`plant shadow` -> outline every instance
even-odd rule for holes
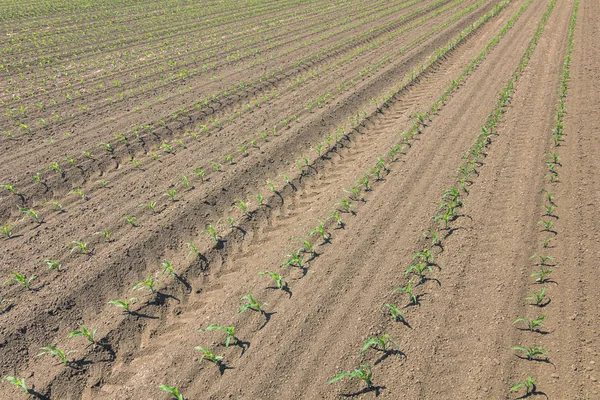
[[[375,397],[378,397],[381,393],[382,390],[386,389],[386,386],[370,386],[372,387],[367,387],[359,391],[352,393],[340,394],[341,397],[351,398],[353,397],[357,397],[364,394],[372,392],[375,392]]]
[[[262,311],[263,316],[265,317],[265,321],[263,323],[258,329],[259,330],[261,330],[270,322],[271,318],[277,312],[270,312]]]
[[[374,363],[373,365],[377,365],[381,363],[391,356],[398,355],[406,359],[407,357],[405,353],[399,350],[395,349],[391,349],[387,350],[380,350],[384,352],[384,354],[379,357]]]

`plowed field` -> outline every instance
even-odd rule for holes
[[[600,89],[600,6],[593,0],[214,1],[101,0],[16,2],[0,0],[0,148],[0,379],[0,399],[158,399],[287,399],[383,398],[388,399],[600,399],[600,286],[596,278],[600,246],[595,229],[600,223],[600,119],[597,112]]]

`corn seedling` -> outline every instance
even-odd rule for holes
[[[200,253],[195,244],[191,243],[186,243],[186,244],[190,249],[187,255],[187,257],[188,257],[193,254],[195,257],[199,257],[200,255]]]
[[[96,343],[95,336],[97,329],[88,329],[85,325],[81,325],[79,329],[71,332],[70,334],[69,332],[68,338],[71,338],[80,336],[84,336],[90,343],[90,344],[94,344]]]
[[[539,222],[538,220],[538,225],[542,225],[544,231],[551,232],[554,225],[554,222],[552,221],[548,221],[540,220]]]
[[[87,200],[87,195],[80,189],[74,189],[70,191],[69,194],[76,194],[80,196],[82,200]]]
[[[35,275],[31,275],[28,279],[25,275],[15,272],[11,272],[10,274],[14,276],[5,283],[10,283],[14,282],[20,284],[25,288],[29,290],[30,290],[30,285],[32,280],[36,279],[38,277]]]
[[[177,275],[174,271],[172,264],[167,260],[165,259],[161,264],[162,268],[163,266],[163,271],[162,273],[163,275],[168,272],[171,276],[176,277],[177,277]]]
[[[372,378],[372,369],[370,365],[366,364],[361,364],[358,368],[351,372],[343,372],[339,374],[326,383],[331,384],[346,377],[351,378],[358,378],[362,379],[367,386],[369,388],[373,387]]]
[[[551,238],[546,239],[541,243],[543,248],[548,248],[549,245],[552,240],[554,240],[554,237],[549,237]]]
[[[303,268],[304,258],[301,254],[303,250],[301,249],[294,252],[293,250],[290,254],[288,254],[284,256],[288,258],[288,261],[281,266],[283,267],[288,267],[288,266],[292,267]]]
[[[545,213],[544,215],[550,216],[554,216],[554,214],[553,213],[556,208],[556,207],[552,205],[547,205],[549,206],[544,206],[545,208]]]
[[[62,363],[66,365],[68,362],[67,358],[68,354],[72,353],[73,351],[66,352],[63,350],[57,347],[49,346],[45,346],[47,347],[41,347],[42,352],[36,355],[39,357],[47,354],[53,356],[58,357]]]
[[[44,259],[43,261],[48,267],[48,269],[53,269],[59,271],[61,270],[62,266],[58,261],[50,259]]]
[[[137,218],[134,216],[126,216],[122,218],[133,227],[137,227]]]
[[[102,188],[108,188],[109,183],[108,181],[100,180],[95,182]]]
[[[546,317],[547,316],[543,315],[537,319],[531,320],[524,318],[520,318],[516,319],[513,323],[514,324],[521,322],[524,322],[527,326],[530,331],[533,331],[543,327],[543,322]]]
[[[176,399],[177,400],[184,400],[184,398],[182,394],[180,394],[178,387],[165,385],[160,385],[159,387],[160,389],[169,393],[175,397]]]
[[[416,274],[419,278],[421,284],[422,283],[426,280],[425,274],[426,270],[432,273],[433,271],[431,267],[426,261],[422,260],[419,263],[412,265],[407,268],[405,272],[405,276],[407,276],[411,274],[412,273]]]
[[[33,209],[29,209],[25,207],[18,207],[21,212],[25,214],[24,215],[23,220],[25,217],[29,217],[32,219],[37,223],[41,223],[39,216]]]
[[[548,281],[548,275],[552,274],[552,269],[544,269],[542,264],[539,267],[539,271],[536,272],[530,275],[533,277],[537,277],[536,282],[540,283],[544,283]]]
[[[241,210],[243,214],[247,216],[248,217],[250,217],[251,214],[248,209],[248,204],[241,200],[236,200],[232,206],[231,209],[232,210],[235,208],[237,208]]]
[[[406,292],[409,297],[411,303],[415,305],[419,304],[418,303],[418,297],[412,292],[413,286],[413,282],[409,281],[405,287],[399,287],[395,289],[392,293],[399,291]]]
[[[344,191],[350,194],[350,198],[355,201],[360,201],[360,188],[357,186],[353,186],[350,190],[346,190],[346,188]]]
[[[301,238],[295,238],[301,242],[303,247],[300,250],[305,253],[308,254],[316,255],[316,251],[314,249],[312,245],[308,240]]]
[[[525,396],[529,396],[531,393],[535,392],[535,379],[531,378],[532,377],[527,377],[527,378],[524,382],[522,381],[517,383],[510,388],[509,391],[512,392],[516,391],[522,388],[525,388],[526,392]]]
[[[209,361],[214,363],[215,364],[219,365],[221,361],[223,358],[223,356],[216,355],[214,354],[208,349],[201,346],[196,346],[195,349],[196,350],[202,351],[203,355],[201,356],[199,361],[203,361],[201,360],[206,359]]]
[[[269,188],[271,191],[271,192],[275,193],[277,191],[273,183],[274,182],[272,182],[268,180],[266,180],[267,185],[268,183]]]
[[[539,258],[539,262],[538,265],[547,265],[547,262],[550,261],[554,260],[554,257],[550,256],[544,256],[536,254],[533,255],[529,258],[531,259],[535,259]]]
[[[405,323],[406,323],[406,320],[398,308],[393,305],[389,304],[384,305],[389,312],[392,317],[395,321],[399,321]]]
[[[370,348],[380,351],[387,352],[394,346],[398,351],[400,349],[399,345],[393,340],[391,338],[389,334],[384,334],[380,337],[374,337],[369,339],[365,342],[359,355],[360,356]]]
[[[206,232],[210,235],[211,239],[215,241],[215,242],[219,242],[219,239],[220,240],[215,228],[212,224],[207,224],[205,228],[202,232]]]
[[[134,157],[130,157],[128,161],[128,163],[133,165],[135,169],[136,168],[140,168],[141,166],[141,165]]]
[[[56,162],[52,162],[48,167],[48,169],[54,170],[57,173],[62,177],[64,176],[64,173],[62,169],[58,163]]]
[[[266,271],[261,271],[260,270],[259,275],[267,275],[275,281],[278,289],[282,289],[283,290],[287,287],[287,283],[283,281],[282,277],[278,274],[274,272]]]
[[[204,170],[200,168],[195,168],[194,172],[196,173],[201,180],[203,182],[204,182],[204,178],[205,174]]]
[[[110,143],[106,143],[102,142],[103,143],[99,143],[98,146],[103,147],[104,147],[107,152],[112,153],[114,150],[111,144]]]
[[[87,243],[80,241],[73,240],[71,244],[72,245],[71,252],[78,250],[83,254],[88,254],[89,250],[87,246]]]
[[[13,226],[12,224],[4,224],[0,229],[1,232],[8,238],[12,238],[13,236],[12,232]]]
[[[261,305],[255,300],[251,293],[247,295],[242,297],[240,300],[245,302],[237,313],[238,314],[239,314],[249,309],[258,312],[265,314],[263,307],[269,304],[265,303]]]
[[[61,204],[56,201],[50,201],[48,202],[44,202],[44,205],[52,205],[54,210],[54,211],[61,212],[63,211],[63,208]]]
[[[319,225],[313,230],[309,233],[309,237],[316,233],[318,233],[324,241],[328,241],[330,237],[330,236],[326,231],[323,221],[319,221]]]
[[[164,196],[168,196],[174,203],[175,200],[175,196],[177,192],[175,189],[169,189],[164,195]]]
[[[11,193],[14,194],[16,193],[15,189],[12,185],[6,184],[2,184],[1,186],[0,184],[0,189],[5,190],[6,190]]]
[[[327,218],[328,220],[331,219],[335,220],[338,225],[338,227],[342,228],[344,225],[344,224],[340,215],[340,211],[336,210],[331,212],[333,213]]]
[[[217,162],[211,162],[211,163],[213,167],[217,172],[221,170],[222,166],[223,165]]]
[[[264,197],[262,195],[258,194],[259,195],[256,195],[258,206],[260,207],[264,205]]]
[[[122,300],[117,299],[113,300],[110,300],[108,303],[124,309],[125,312],[130,313],[131,313],[131,308],[130,310],[131,305],[135,304],[139,299],[135,298],[128,298],[130,299]]]
[[[95,232],[95,234],[103,236],[105,241],[108,242],[112,241],[111,240],[112,232],[111,233],[108,229],[104,229],[106,230],[99,232]]]
[[[158,285],[158,281],[151,275],[149,275],[147,279],[143,281],[141,281],[134,285],[132,289],[132,292],[136,290],[141,288],[145,288],[151,291],[151,293],[156,293],[156,286]]]
[[[526,300],[529,300],[534,302],[536,306],[541,306],[543,302],[545,297],[546,289],[544,286],[539,292],[529,292],[528,294],[532,295],[531,296],[526,298]]]
[[[3,382],[5,380],[10,383],[21,389],[26,393],[30,393],[29,390],[26,385],[25,380],[24,378],[20,379],[11,376],[7,376],[3,378]]]
[[[188,189],[190,187],[190,183],[189,179],[185,176],[182,176],[179,182],[180,183],[184,186],[184,188]]]
[[[203,329],[200,329],[201,333],[203,331],[208,331],[219,330],[224,331],[227,335],[225,342],[225,346],[227,349],[232,341],[234,345],[238,343],[239,339],[235,336],[235,327],[233,326],[222,326],[214,324],[212,324],[207,327]]]
[[[156,211],[156,202],[151,200],[147,203],[145,203],[138,205],[141,207],[145,207],[149,208],[152,212],[153,213],[157,212]]]
[[[527,359],[528,360],[535,360],[540,356],[547,354],[547,351],[542,347],[531,347],[515,346],[511,349],[524,352]]]
[[[339,205],[341,209],[340,211],[348,213],[350,212],[350,208],[354,206],[354,205],[350,203],[347,199],[343,198],[339,202],[334,205]]]

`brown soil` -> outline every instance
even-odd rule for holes
[[[37,276],[29,290],[7,282],[0,289],[0,375],[24,378],[35,397],[53,399],[169,399],[159,384],[178,386],[186,399],[305,399],[351,397],[399,399],[516,399],[525,392],[508,393],[511,386],[529,376],[536,377],[536,391],[530,398],[597,399],[599,395],[600,310],[594,270],[600,247],[594,231],[599,193],[594,184],[600,122],[594,117],[600,76],[598,2],[580,0],[566,106],[565,137],[557,148],[551,140],[574,0],[557,2],[482,161],[463,198],[464,204],[438,247],[425,237],[445,189],[456,185],[457,171],[529,44],[550,0],[534,1],[392,162],[385,154],[476,57],[527,1],[514,0],[429,68],[418,70],[439,49],[497,5],[478,0],[403,2],[258,2],[237,15],[215,3],[206,6],[206,15],[223,17],[223,24],[197,24],[207,16],[192,2],[175,10],[153,2],[124,6],[130,17],[121,17],[108,3],[78,20],[71,16],[21,17],[21,28],[10,31],[22,41],[21,53],[6,55],[13,83],[3,83],[5,106],[18,111],[17,88],[29,110],[27,117],[3,115],[1,121],[16,138],[3,135],[0,183],[14,185],[16,194],[0,190],[0,224],[13,224],[13,238],[1,238],[0,267],[7,280],[11,271]],[[78,32],[105,32],[100,41],[84,45],[67,36],[47,49],[54,66],[65,73],[45,88],[39,53],[24,35],[29,31],[53,38],[75,22]],[[420,304],[406,307],[406,294],[392,291],[408,282],[404,273],[415,253],[430,246],[436,259],[428,279],[416,287]],[[541,287],[530,275],[537,269],[532,253],[554,256],[551,279],[545,285],[550,303],[538,309],[524,298]],[[343,227],[328,219],[365,173],[370,185],[342,216]],[[554,241],[542,249],[545,195],[542,188],[555,194]],[[360,380],[345,379],[330,385],[326,381],[365,362],[373,367],[373,388],[368,391]],[[366,339],[388,333],[401,351],[381,352],[371,349],[357,357]],[[310,239],[316,254],[305,254],[305,268],[281,267],[302,244],[299,238]],[[224,333],[198,331],[212,324],[233,325],[240,344],[225,348]],[[511,346],[541,346],[549,352],[541,361],[521,360]],[[41,346],[57,346],[71,352],[67,366],[48,356],[36,357]],[[545,153],[560,154],[560,180],[548,182]],[[66,338],[82,324],[97,329],[97,344],[88,347],[85,338]],[[547,316],[538,332],[520,330],[514,319]],[[248,292],[265,305],[265,312],[238,312]],[[279,290],[259,271],[276,271],[288,283],[289,291]],[[3,381],[0,399],[28,398],[21,390]],[[219,366],[203,359],[195,346],[203,346],[224,357]],[[131,288],[151,275],[158,280],[157,293]],[[114,18],[115,26],[139,24],[137,33],[99,24],[93,18]],[[107,302],[132,297],[139,298],[128,314]],[[384,304],[400,306],[407,323],[393,322]],[[193,72],[191,56],[205,57],[213,69]],[[139,94],[110,104],[105,99],[141,87]],[[310,233],[321,220],[331,237],[326,241]],[[24,217],[18,206],[37,210],[42,223]],[[186,79],[161,79],[180,72],[183,64],[192,72]],[[103,57],[121,60],[94,75]],[[373,171],[380,156],[387,160],[380,180]],[[72,249],[73,240],[88,243],[89,255]],[[240,199],[249,204],[249,216],[231,205]],[[21,77],[15,72],[20,58],[31,62]],[[213,223],[220,238],[216,244],[204,229]],[[60,261],[62,271],[48,270],[45,258]],[[162,273],[164,259],[173,265],[176,277]],[[158,48],[151,32],[171,41]],[[328,93],[326,101],[309,109],[306,105]],[[65,96],[79,88],[81,95],[71,103]],[[127,215],[138,218],[135,228],[123,220]],[[217,99],[202,104],[204,97],[221,92]],[[201,256],[190,254],[189,242],[196,245]],[[112,231],[110,243],[96,232]],[[58,161],[62,175],[47,167]],[[155,212],[141,205],[156,200]],[[203,180],[194,173],[195,167],[206,171]],[[55,211],[49,202],[61,203],[63,212]],[[27,82],[40,85],[27,95]],[[88,199],[69,192],[80,188]],[[139,139],[131,130],[141,124]],[[165,194],[175,188],[174,202]],[[30,136],[18,124],[31,126]],[[39,100],[49,107],[36,111]],[[418,78],[402,86],[414,72]],[[169,70],[167,60],[180,65]],[[111,143],[112,153],[99,143]],[[30,179],[40,171],[40,183]],[[51,115],[74,116],[50,120]]]

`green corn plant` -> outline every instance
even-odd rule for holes
[[[80,189],[74,189],[70,191],[69,194],[76,194],[80,196],[82,200],[87,200],[88,198],[86,194]]]
[[[343,198],[337,203],[335,203],[335,205],[339,205],[341,209],[340,211],[348,213],[350,212],[350,208],[354,206],[354,205],[350,203],[347,199]]]
[[[134,157],[130,157],[128,161],[128,163],[133,165],[135,169],[136,168],[140,168],[141,166],[141,165]]]
[[[216,231],[215,227],[211,224],[207,224],[205,228],[202,232],[206,232],[210,235],[211,239],[215,241],[215,242],[219,242],[219,236]]]
[[[366,175],[359,179],[359,183],[363,186],[364,186],[366,192],[370,191],[369,182],[370,182],[370,178],[368,174],[366,174]]]
[[[190,249],[187,255],[187,257],[188,257],[193,254],[196,257],[200,257],[200,253],[196,245],[190,242],[186,243],[186,244]]]
[[[64,173],[60,166],[57,162],[52,162],[48,167],[48,169],[54,170],[57,173],[62,177],[64,176]]]
[[[288,258],[288,261],[281,266],[283,267],[281,268],[290,266],[291,267],[303,268],[304,260],[304,256],[300,254],[304,251],[301,249],[296,251],[295,252],[293,251],[289,254],[288,254],[284,256]]]
[[[554,257],[550,256],[545,256],[539,255],[536,253],[529,258],[531,259],[535,259],[539,258],[539,265],[547,265],[547,262],[550,261],[554,260]]]
[[[545,298],[546,288],[544,287],[538,292],[529,292],[527,293],[531,296],[524,298],[527,300],[529,300],[533,302],[538,306],[542,306],[543,303]]]
[[[217,162],[211,162],[211,163],[213,167],[217,172],[221,170],[222,166],[223,165]]]
[[[527,359],[528,360],[535,360],[540,356],[547,354],[547,351],[542,347],[531,347],[515,346],[511,349],[524,352]]]
[[[550,216],[554,216],[554,214],[553,213],[556,208],[556,206],[552,205],[543,206],[545,207],[545,213],[544,215]]]
[[[359,355],[360,356],[366,352],[370,348],[372,348],[380,351],[387,352],[394,346],[397,350],[401,350],[399,346],[394,340],[392,340],[389,334],[384,334],[380,337],[374,337],[367,340],[364,344]]]
[[[68,362],[67,358],[68,354],[73,353],[73,351],[66,352],[63,350],[57,347],[49,346],[44,346],[46,347],[41,347],[42,352],[36,355],[39,357],[47,354],[53,356],[58,357],[62,363],[66,365]]]
[[[204,359],[214,363],[214,364],[219,365],[224,357],[222,356],[217,355],[213,354],[210,350],[201,346],[197,346],[196,345],[195,350],[202,351],[203,355],[200,358],[200,362]]]
[[[521,322],[524,322],[527,326],[530,331],[533,331],[543,327],[543,321],[545,320],[546,316],[547,315],[542,315],[542,316],[536,319],[531,320],[524,318],[520,318],[516,319],[513,323],[514,324]]]
[[[182,394],[180,394],[178,387],[165,385],[160,385],[159,387],[160,389],[169,393],[175,397],[176,399],[177,400],[184,400],[184,398]]]
[[[432,265],[434,262],[434,257],[431,251],[431,249],[428,249],[415,253],[411,261],[412,262],[416,260],[418,260],[427,264]]]
[[[177,277],[177,275],[174,271],[172,264],[167,260],[165,259],[161,264],[162,268],[163,266],[163,271],[162,273],[163,275],[168,272],[171,276],[176,277]]]
[[[1,232],[9,239],[13,237],[12,231],[13,227],[13,225],[11,224],[4,224],[0,229]]]
[[[174,150],[173,146],[168,144],[169,143],[164,142],[163,141],[159,147],[159,149],[163,148],[161,149],[166,153],[171,154],[175,151]]]
[[[102,188],[109,188],[109,182],[107,181],[101,180],[96,181],[96,183]]]
[[[48,267],[48,269],[53,269],[59,271],[60,271],[62,266],[58,261],[50,259],[44,259],[43,261]]]
[[[399,321],[405,323],[406,323],[406,320],[404,316],[403,316],[398,308],[391,304],[385,304],[384,306],[389,312],[392,317],[395,321]]]
[[[550,158],[551,160],[550,162],[554,164],[560,164],[560,157],[555,153],[547,153],[543,155],[546,156]]]
[[[316,233],[319,234],[324,241],[328,241],[330,237],[330,236],[326,231],[323,221],[319,221],[319,225],[313,230],[309,232],[309,236],[311,236]]]
[[[551,205],[555,205],[554,200],[554,196],[549,192],[545,189],[542,189],[540,193],[541,193],[545,194],[546,198]]]
[[[519,382],[512,386],[509,390],[511,392],[517,391],[522,388],[525,388],[526,392],[525,396],[528,396],[536,390],[535,383],[535,379],[530,377],[526,377],[528,378],[524,381]]]
[[[201,332],[206,331],[220,330],[226,332],[227,336],[225,340],[225,347],[228,348],[231,342],[233,342],[232,344],[236,345],[239,341],[239,340],[235,335],[235,327],[233,326],[222,326],[214,324],[212,324],[207,327],[203,329],[200,329]]]
[[[204,170],[201,168],[195,168],[194,171],[199,178],[200,178],[202,182],[204,182],[204,178],[205,174]]]
[[[425,275],[426,271],[433,272],[432,267],[423,260],[422,259],[419,263],[412,265],[411,265],[407,268],[405,272],[405,276],[407,276],[411,274],[412,273],[416,274],[419,278],[420,279],[420,283],[423,283],[426,279]]]
[[[373,387],[372,378],[372,369],[370,365],[366,364],[361,364],[358,368],[351,372],[343,372],[339,374],[326,383],[331,384],[346,377],[351,378],[360,378],[366,384],[367,388]]]
[[[258,206],[260,207],[264,205],[264,197],[262,195],[258,194],[257,196],[256,194],[257,202]]]
[[[237,313],[238,314],[239,314],[249,309],[258,312],[265,314],[265,311],[263,307],[268,305],[268,303],[265,303],[261,305],[255,300],[251,293],[247,295],[242,297],[240,300],[245,302]]]
[[[276,193],[277,191],[275,187],[274,183],[269,180],[266,180],[267,185],[268,185],[271,192]]]
[[[164,196],[168,196],[174,203],[175,200],[175,196],[177,192],[175,189],[169,189],[164,195]]]
[[[441,241],[439,237],[439,233],[433,230],[431,230],[429,231],[424,233],[424,236],[431,239],[431,245],[434,246],[441,246]]]
[[[399,287],[395,289],[392,293],[399,291],[406,292],[409,297],[411,303],[415,305],[419,304],[418,303],[418,297],[414,294],[412,290],[413,288],[413,282],[409,281],[405,287]]]
[[[55,211],[59,212],[59,213],[63,211],[63,206],[59,203],[56,201],[47,201],[49,202],[44,202],[44,205],[51,205],[53,206]]]
[[[236,200],[232,206],[231,209],[232,210],[235,208],[237,208],[241,210],[245,216],[249,217],[251,214],[248,209],[248,204],[241,200]]]
[[[71,252],[78,250],[83,254],[88,254],[89,250],[86,243],[82,241],[73,240],[71,244],[72,245]]]
[[[0,187],[0,189],[5,190],[6,190],[11,193],[14,194],[16,193],[15,189],[12,185],[6,184],[1,184]]]
[[[134,216],[126,216],[122,218],[133,227],[137,227],[137,218]]]
[[[83,153],[82,151],[82,155],[87,158],[89,159],[93,159],[93,157],[94,157],[92,153],[88,151],[84,151]]]
[[[122,300],[117,299],[111,300],[107,303],[117,306],[116,307],[122,308],[126,313],[130,313],[132,312],[130,307],[134,304],[140,300],[137,298],[128,298],[130,299]]]
[[[149,275],[147,279],[143,281],[141,281],[135,284],[132,289],[132,292],[138,289],[145,288],[151,291],[151,293],[156,293],[156,286],[158,285],[158,281],[151,275]]]
[[[150,209],[152,213],[156,213],[156,204],[158,204],[154,201],[151,200],[147,203],[143,203],[138,206],[141,207],[146,207]]]
[[[112,238],[112,231],[111,233],[108,229],[104,229],[106,230],[99,232],[95,232],[96,235],[101,235],[103,236],[105,241],[107,242],[111,242]]]
[[[226,155],[225,157],[225,161],[232,165],[235,164],[234,157],[231,155]]]
[[[554,237],[550,237],[546,239],[541,243],[543,248],[548,248],[549,245],[552,240],[554,240]]]
[[[81,336],[85,337],[88,340],[90,344],[94,344],[96,343],[95,336],[97,329],[88,329],[85,325],[81,325],[79,329],[71,332],[69,333],[68,338],[71,338]]]
[[[444,223],[444,229],[448,229],[449,227],[449,223],[455,215],[451,212],[451,209],[449,209],[445,212],[447,213],[436,215],[434,218],[435,221],[443,221]]]
[[[103,147],[104,147],[107,152],[111,153],[115,150],[114,149],[110,143],[106,143],[102,142],[98,144],[98,146]]]
[[[345,192],[350,194],[350,198],[355,201],[360,201],[360,189],[358,186],[354,186],[349,190],[344,189]],[[349,204],[348,209],[352,206],[354,206]]]
[[[40,172],[36,172],[36,174],[34,174],[32,178],[32,182],[37,183],[41,183],[41,174]]]
[[[25,217],[29,217],[32,219],[37,223],[41,223],[40,217],[39,216],[33,209],[29,209],[25,207],[18,207],[21,212],[25,214],[24,215],[23,220]]]
[[[344,225],[344,224],[340,215],[340,213],[338,210],[334,210],[331,215],[327,217],[327,220],[332,219],[337,223],[338,227],[342,228]]]
[[[275,281],[277,288],[282,290],[286,288],[287,287],[287,283],[283,281],[282,276],[274,272],[266,271],[261,271],[260,270],[259,275],[267,275],[272,279]]]
[[[546,231],[550,232],[552,229],[554,225],[554,222],[552,221],[548,221],[540,220],[539,222],[538,220],[538,225],[542,225],[543,226],[543,230]]]
[[[10,274],[14,276],[5,283],[17,283],[22,285],[25,289],[30,290],[31,281],[37,278],[37,276],[35,275],[31,275],[28,279],[25,275],[15,272],[11,272]]]
[[[535,272],[530,276],[533,277],[537,277],[536,282],[540,283],[544,283],[548,281],[548,275],[552,274],[552,269],[544,269],[542,264],[539,267],[539,271]]]
[[[2,379],[3,381],[5,380],[10,383],[23,390],[25,393],[29,394],[30,392],[26,385],[25,380],[24,378],[20,379],[11,376],[7,376]]]
[[[182,176],[178,182],[184,186],[184,188],[188,189],[190,186],[190,182],[189,180],[186,176]]]

